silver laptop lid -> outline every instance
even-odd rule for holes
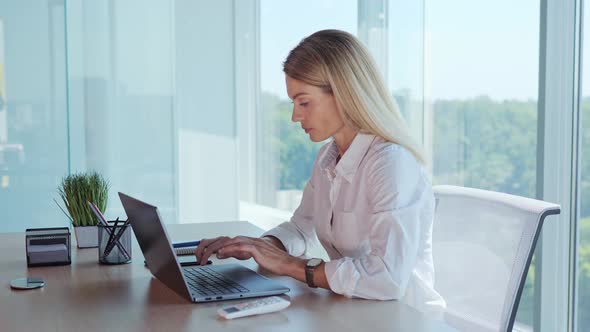
[[[120,192],[119,196],[131,225],[136,238],[139,244],[150,271],[153,275],[167,286],[182,296],[191,299],[191,297],[179,264],[174,253],[172,245],[165,228],[162,223],[157,207],[150,205]]]

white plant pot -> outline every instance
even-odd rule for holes
[[[74,227],[75,237],[76,235],[77,248],[94,248],[98,247],[98,226],[81,226],[79,227]]]

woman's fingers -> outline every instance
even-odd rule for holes
[[[228,236],[222,236],[212,239],[206,239],[201,242],[195,251],[195,256],[197,257],[197,261],[201,262],[202,266],[204,262],[205,264],[213,252],[215,252],[220,247],[222,242],[229,240]]]
[[[292,262],[291,256],[286,252],[268,241],[256,238],[246,238],[227,241],[223,247],[219,249],[218,254],[224,257],[236,257],[253,258],[259,266],[272,272],[278,274],[284,274],[287,268]]]
[[[217,258],[222,259],[232,257],[242,260],[253,258],[263,267],[273,271],[278,270],[281,265],[289,255],[284,251],[280,249],[265,239],[247,237],[242,236],[232,238],[226,237],[220,237],[212,239],[207,239],[203,240],[196,250],[195,254],[201,265],[205,264],[210,256],[217,253]]]
[[[223,236],[225,237],[220,237],[216,239],[217,240],[213,242],[207,245],[207,246],[202,253],[201,257],[197,260],[199,261],[201,265],[205,265],[208,259],[211,255],[215,253],[221,248],[230,240],[232,240],[228,237]]]
[[[197,247],[195,251],[195,255],[198,261],[201,257],[203,252],[208,245],[216,239],[202,239],[200,243]]]

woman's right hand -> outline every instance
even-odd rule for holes
[[[200,265],[205,265],[209,257],[213,254],[217,254],[218,250],[226,245],[232,238],[225,236],[209,239],[203,239],[195,250],[195,254],[196,258]],[[242,256],[233,257],[242,260],[249,259],[251,255],[244,254],[242,258]]]
[[[195,251],[195,255],[199,265],[203,265],[207,262],[209,257],[213,254],[217,254],[218,250],[224,247],[229,243],[237,238],[232,238],[225,236],[209,239],[203,239],[197,247]],[[286,251],[280,240],[274,237],[264,237],[262,239],[270,243],[274,246],[284,251]],[[240,260],[245,260],[253,257],[249,254],[244,252],[240,252],[230,256]],[[249,237],[241,236],[239,238],[245,239]],[[218,257],[216,258],[230,258],[228,257]]]

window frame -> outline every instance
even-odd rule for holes
[[[580,106],[579,85],[580,53],[580,0],[541,0],[539,74],[538,131],[537,160],[537,199],[561,203],[561,215],[546,220],[536,253],[535,306],[535,331],[575,331],[575,305],[577,224],[579,165],[579,118]]]

